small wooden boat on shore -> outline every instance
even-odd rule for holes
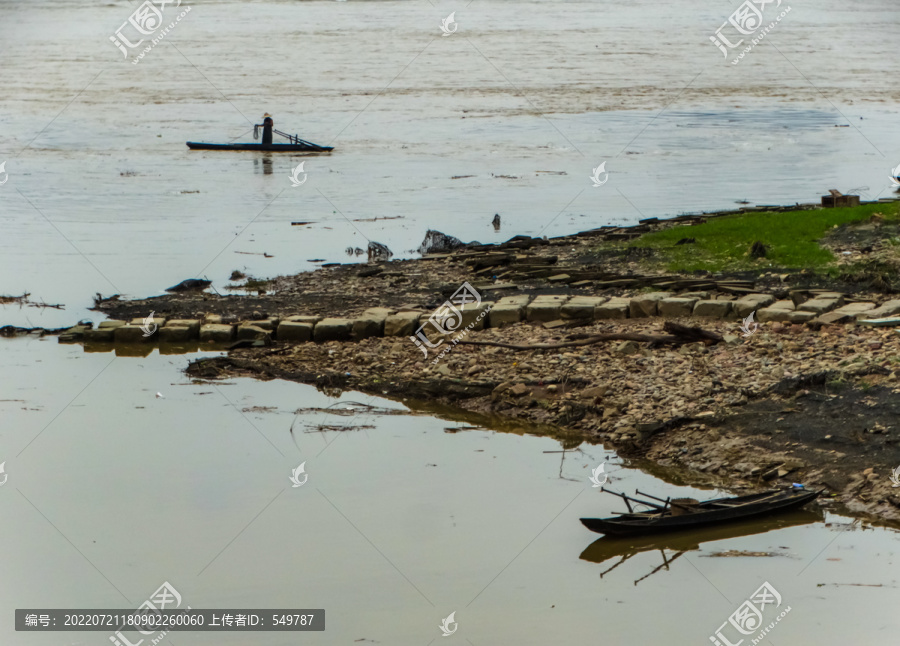
[[[208,143],[186,142],[188,147],[193,150],[216,150],[249,151],[288,152],[328,152],[333,150],[333,147],[321,146],[308,142],[268,144],[252,143],[218,144]]]
[[[795,484],[792,488],[770,490],[765,492],[730,498],[708,500],[703,502],[686,499],[662,499],[639,492],[635,494],[660,501],[662,505],[628,497],[624,494],[601,489],[605,492],[621,496],[630,512],[608,518],[581,518],[581,522],[591,531],[612,536],[643,535],[698,528],[710,525],[763,516],[800,508],[813,500],[825,490],[809,491]],[[630,501],[650,507],[649,511],[635,513]]]

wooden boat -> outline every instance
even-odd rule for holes
[[[333,147],[321,146],[308,142],[267,144],[253,143],[217,144],[207,143],[187,142],[187,146],[193,150],[216,150],[249,151],[288,152],[328,152],[333,150]]]
[[[627,497],[623,494],[602,490],[622,497],[630,512],[609,518],[581,518],[581,522],[591,531],[612,536],[643,535],[682,530],[772,514],[784,511],[798,509],[816,498],[822,491],[808,491],[799,486],[786,489],[777,489],[755,494],[730,498],[708,500],[691,505],[683,505],[675,502],[674,510],[671,499],[663,500],[646,494],[636,493],[664,503],[660,505]],[[649,512],[634,512],[629,501],[653,507]]]
[[[628,560],[640,554],[658,551],[662,557],[663,563],[646,575],[635,581],[635,585],[664,568],[668,570],[671,563],[688,551],[699,551],[704,543],[721,543],[732,539],[761,534],[824,521],[824,514],[819,510],[796,510],[766,518],[753,518],[725,524],[645,536],[604,536],[597,539],[581,553],[580,559],[599,564],[618,557],[615,563],[599,574],[601,578]]]

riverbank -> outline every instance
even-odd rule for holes
[[[615,447],[624,456],[641,458],[688,475],[694,483],[740,490],[797,482],[826,487],[848,510],[884,522],[900,522],[900,499],[889,477],[900,462],[896,422],[900,402],[897,372],[900,338],[893,328],[859,325],[871,311],[888,317],[900,311],[896,299],[898,203],[819,211],[808,205],[778,212],[782,219],[798,215],[823,233],[815,269],[776,262],[779,243],[760,235],[764,253],[755,258],[743,239],[755,218],[772,218],[774,213],[711,214],[645,223],[633,228],[605,228],[557,239],[516,238],[501,245],[469,245],[416,260],[335,266],[270,280],[247,279],[243,286],[258,293],[246,296],[183,293],[136,301],[98,298],[96,309],[135,328],[152,310],[169,329],[232,325],[248,347],[233,347],[228,356],[192,362],[187,373],[201,380],[243,375],[294,380],[337,391],[352,390],[404,400],[431,400],[472,412],[555,426],[566,434]],[[409,339],[411,332],[466,281],[490,304],[486,330],[477,328],[436,364]],[[717,255],[690,273],[671,270],[671,253],[706,242],[745,251]],[[287,343],[280,331],[290,316],[295,328],[309,325],[309,338],[324,319],[348,322],[343,339]],[[666,340],[664,321],[705,330],[704,340]],[[372,319],[373,307],[379,333],[355,335],[352,321]],[[388,334],[389,317],[404,318],[406,328]],[[528,346],[542,343],[556,348],[517,349],[468,342]],[[760,322],[742,323],[750,311]]]

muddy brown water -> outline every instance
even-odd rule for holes
[[[859,189],[865,199],[883,196],[899,145],[895,59],[884,52],[898,25],[892,5],[881,0],[793,2],[790,18],[736,67],[724,62],[708,38],[735,7],[693,3],[475,2],[466,7],[399,2],[196,2],[183,22],[137,66],[124,61],[108,38],[135,7],[55,0],[1,5],[0,159],[9,178],[0,188],[0,294],[23,293],[66,310],[0,306],[1,324],[55,328],[85,317],[94,293],[149,296],[190,277],[208,276],[220,291],[233,270],[268,277],[348,259],[343,250],[376,240],[404,258],[430,227],[468,241],[496,242],[517,234],[554,235],[687,211],[729,208],[738,200],[767,204],[814,201],[829,188]],[[108,633],[13,633],[14,607],[105,608],[136,606],[168,579],[192,607],[326,608],[327,631],[301,637],[310,643],[429,644],[441,639],[440,621],[454,611],[459,630],[449,638],[470,643],[703,643],[766,580],[792,610],[774,629],[772,643],[889,643],[897,632],[896,533],[881,529],[862,530],[843,516],[704,542],[638,584],[633,582],[661,564],[659,551],[642,550],[601,578],[608,564],[582,558],[596,539],[577,519],[620,510],[586,479],[607,454],[598,446],[562,454],[559,439],[524,429],[444,431],[473,423],[426,416],[375,416],[357,431],[288,434],[294,411],[335,402],[308,386],[241,379],[221,384],[192,384],[183,376],[186,356],[118,356],[29,337],[0,341],[0,460],[7,478],[0,487],[0,643],[44,646],[110,643]],[[280,128],[337,148],[327,157],[187,151],[184,141],[250,141],[252,125],[268,110]],[[611,456],[609,473],[613,487],[704,498],[716,494],[666,483]],[[247,644],[246,634],[194,633],[166,637],[173,644]],[[251,643],[272,646],[298,643],[293,634],[257,633]],[[725,549],[779,553],[771,557],[705,558]],[[442,38],[438,25],[453,10],[461,31]],[[310,481],[294,489],[288,476],[304,460]],[[593,188],[591,170],[606,160],[609,182]],[[295,188],[289,177],[302,160],[309,180]]]

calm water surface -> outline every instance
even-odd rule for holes
[[[734,3],[582,2],[192,2],[190,14],[138,66],[126,62],[107,39],[135,8],[128,3],[0,2],[0,155],[9,179],[0,189],[0,294],[29,293],[66,310],[0,306],[0,324],[55,327],[97,315],[88,311],[94,293],[146,296],[189,277],[207,275],[221,292],[233,269],[266,277],[348,259],[343,249],[375,240],[408,257],[430,227],[468,240],[499,241],[517,234],[559,235],[611,223],[733,206],[814,201],[829,188],[856,189],[868,200],[889,195],[888,170],[900,163],[896,58],[889,53],[900,15],[894,2],[791,1],[792,14],[737,67],[725,62],[707,38],[735,8]],[[560,441],[516,428],[445,431],[470,425],[425,415],[294,414],[336,402],[308,386],[246,380],[194,385],[182,375],[188,356],[122,357],[31,338],[0,341],[0,457],[9,480],[0,488],[0,644],[110,644],[107,633],[13,633],[14,607],[135,607],[168,579],[193,607],[326,608],[326,633],[185,633],[166,638],[172,644],[424,644],[437,641],[441,620],[456,611],[456,640],[475,644],[622,643],[701,644],[767,579],[792,610],[772,632],[771,644],[890,643],[899,630],[895,532],[860,529],[841,516],[776,528],[762,524],[693,544],[676,541],[629,552],[600,543],[577,520],[621,511],[621,505],[590,486],[588,472],[608,456],[614,488],[707,498],[716,494],[667,484],[592,445],[560,455]],[[184,141],[247,141],[264,111],[275,115],[276,127],[337,149],[328,157],[190,151]],[[349,392],[341,398],[406,411],[400,404]],[[713,558],[725,549],[776,553],[770,557]],[[460,31],[442,38],[438,25],[453,10]],[[609,182],[592,188],[591,170],[606,160]],[[292,489],[288,476],[305,461],[308,484]],[[288,176],[302,160],[309,180],[294,188]],[[316,432],[316,426],[350,424],[359,430]],[[499,234],[489,224],[495,212],[504,220]]]

